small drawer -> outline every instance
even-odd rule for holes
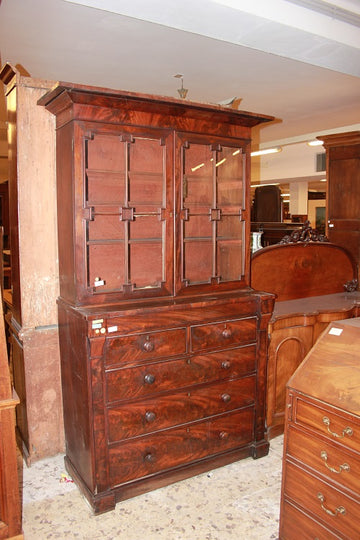
[[[250,318],[231,320],[226,320],[221,322],[211,323],[204,325],[191,326],[191,347],[193,352],[194,351],[230,348],[239,345],[256,341],[256,336],[257,320],[254,316]]]
[[[343,540],[343,537],[332,531],[326,526],[321,524],[310,517],[297,507],[286,500],[284,500],[282,508],[282,512],[280,520],[280,540]]]
[[[109,452],[109,459],[110,477],[113,483],[113,487],[122,483],[149,476],[159,472],[166,471],[178,466],[197,461],[212,455],[220,454],[228,450],[240,448],[250,445],[253,440],[254,410],[250,408],[218,418],[163,431],[110,447]]]
[[[308,435],[290,426],[288,430],[287,446],[286,450],[287,454],[319,472],[330,480],[352,491],[360,496],[360,487],[359,483],[360,473],[360,462],[358,454],[355,454],[350,451],[345,451],[341,446],[326,442],[326,439],[319,438]]]
[[[297,396],[295,402],[295,423],[314,430],[322,435],[326,435],[329,439],[349,448],[357,450],[360,446],[360,424],[356,423],[351,417],[338,415],[333,408],[323,408],[314,403],[311,403]]]
[[[285,497],[292,500],[298,505],[318,519],[332,530],[343,535],[347,538],[358,538],[360,534],[360,522],[358,518],[360,510],[360,505],[356,501],[314,475],[307,472],[288,461],[285,463],[284,476],[284,492]]]
[[[106,375],[106,398],[108,403],[129,399],[134,399],[158,393],[203,383],[226,379],[234,379],[255,372],[256,353],[255,346],[249,346],[228,350],[225,352],[214,352],[192,357],[160,362],[143,364],[139,366],[107,370]]]
[[[178,328],[160,331],[134,334],[123,336],[107,338],[105,348],[105,366],[126,365],[135,364],[139,362],[159,358],[181,355],[186,353],[186,328]]]
[[[114,442],[178,425],[230,411],[254,404],[255,388],[255,376],[250,376],[239,380],[214,384],[207,386],[196,387],[187,391],[180,391],[150,399],[132,403],[115,408],[109,408],[108,415],[109,442]]]

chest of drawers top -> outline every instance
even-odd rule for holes
[[[304,361],[288,382],[288,389],[295,388],[298,393],[309,395],[313,398],[329,404],[339,409],[360,417],[360,317],[331,323],[321,336]]]

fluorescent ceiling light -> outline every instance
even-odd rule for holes
[[[269,154],[278,153],[282,151],[282,148],[280,147],[273,147],[275,148],[270,148],[262,150],[251,152],[251,157],[265,155]]]
[[[319,140],[311,140],[313,141],[309,141],[306,143],[310,146],[318,146],[323,145],[323,141]]]
[[[280,184],[278,183],[266,183],[262,184],[263,183],[259,184],[251,184],[251,188],[261,187],[266,186],[276,186]]]

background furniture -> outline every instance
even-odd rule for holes
[[[359,211],[360,205],[360,131],[356,131],[317,137],[323,141],[326,152],[326,167],[328,188],[327,193],[327,226],[326,233],[330,241],[342,246],[350,251],[360,270],[360,215]]]
[[[360,338],[360,318],[348,320],[332,322],[287,384],[287,401],[280,522],[280,539],[285,540],[324,538],[359,538],[360,484],[359,478],[360,462],[360,377],[359,360]]]
[[[269,451],[265,435],[265,377],[267,326],[273,305],[273,295],[253,292],[249,287],[250,229],[250,127],[272,119],[223,107],[105,89],[61,83],[38,101],[56,116],[60,298],[58,302],[66,442],[66,466],[97,513],[112,509],[117,501],[246,456],[261,457]]]
[[[251,232],[257,232],[262,231],[262,235],[261,239],[262,247],[266,247],[269,245],[278,244],[286,235],[290,235],[295,231],[301,230],[303,226],[303,223],[283,222],[251,222]]]
[[[309,241],[269,246],[255,253],[251,261],[251,284],[255,289],[274,293],[276,297],[274,311],[269,324],[269,342],[267,376],[267,433],[270,438],[282,433],[284,424],[286,383],[304,358],[328,323],[335,320],[360,316],[360,291],[346,292],[344,285],[357,277],[357,267],[350,253],[340,246],[326,242],[315,242]]]
[[[252,221],[259,222],[282,222],[282,208],[281,191],[279,187],[273,185],[271,186],[265,186],[257,187],[255,190],[253,206],[253,212]]]
[[[15,433],[15,418],[14,411],[18,401],[17,396],[13,394],[10,378],[4,323],[2,304],[2,295],[0,291],[0,539],[6,539],[10,538],[19,540],[23,538],[22,531],[22,515],[18,475],[16,446]]]

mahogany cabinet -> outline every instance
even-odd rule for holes
[[[287,406],[285,432],[280,523],[280,536],[281,540],[314,539],[354,539],[360,536],[359,514],[360,510],[360,373],[359,365],[360,318],[332,322],[327,328],[288,383],[287,388]]]
[[[286,405],[286,384],[329,323],[335,320],[341,320],[360,316],[360,291],[355,291],[348,293],[339,293],[280,302],[276,302],[274,310],[269,325],[269,338],[267,376],[267,414],[266,418],[268,439],[283,433]]]
[[[56,116],[59,261],[60,276],[59,327],[63,388],[67,467],[97,513],[111,509],[120,500],[245,456],[261,457],[269,451],[265,435],[265,399],[267,324],[273,308],[273,295],[255,292],[249,287],[250,227],[250,201],[249,188],[251,127],[273,118],[211,105],[98,88],[60,83],[38,102]]]
[[[351,252],[360,269],[360,215],[359,211],[360,205],[360,130],[351,132],[328,135],[319,137],[323,141],[326,152],[326,164],[328,188],[327,193],[327,235],[330,241],[343,246]]]

